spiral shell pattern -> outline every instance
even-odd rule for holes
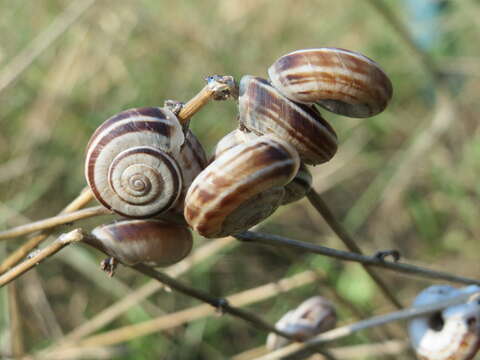
[[[331,302],[321,296],[315,296],[306,300],[295,309],[288,312],[274,325],[277,329],[294,336],[300,340],[304,341],[316,335],[329,330],[335,327],[337,319],[336,310]],[[267,342],[266,346],[268,350],[273,351],[287,345],[290,341],[274,333],[270,333],[267,338]]]
[[[209,238],[226,236],[246,230],[271,215],[280,204],[284,193],[283,186],[292,180],[297,172],[300,164],[297,152],[286,142],[272,136],[262,136],[234,147],[224,152],[200,173],[192,184],[187,194],[185,202],[185,218],[192,228],[202,235]]]
[[[322,117],[316,109],[310,106],[295,103],[282,95],[264,79],[246,75],[241,80],[239,90],[239,125],[258,135],[272,134],[294,146],[303,161],[307,164],[319,164],[330,160],[337,151],[337,138],[334,130]]]
[[[168,266],[181,260],[191,252],[193,242],[190,230],[184,226],[173,224],[158,220],[128,220],[111,224],[98,226],[92,232],[92,236],[87,239],[87,242],[123,263],[129,265],[141,263],[151,266]]]
[[[346,116],[363,118],[373,116],[384,110],[392,96],[392,85],[388,77],[376,62],[361,54],[348,50],[336,48],[319,48],[294,51],[281,57],[269,68],[268,73],[273,85],[284,95],[294,101],[306,104],[315,103],[332,112]]]
[[[472,360],[480,347],[480,306],[478,298],[462,304],[451,306],[431,315],[415,318],[409,322],[408,328],[410,340],[417,355],[421,360]],[[414,301],[413,306],[425,305],[448,299],[463,294],[472,294],[480,291],[480,287],[474,285],[458,289],[448,285],[434,285],[422,291]]]
[[[87,151],[85,172],[87,181],[95,196],[104,206],[124,216],[139,218],[149,217],[169,209],[176,203],[180,196],[182,187],[182,178],[181,171],[175,159],[185,141],[185,137],[181,126],[174,114],[167,110],[159,108],[139,108],[125,111],[118,114],[105,121],[94,133],[87,147]]]

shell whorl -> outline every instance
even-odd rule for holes
[[[411,343],[418,357],[423,360],[472,360],[480,347],[480,306],[478,298],[462,304],[451,306],[433,314],[412,319],[407,326]],[[424,290],[415,298],[413,306],[425,305],[448,299],[461,294],[472,294],[480,291],[480,287],[474,285],[458,289],[448,285],[434,285]]]
[[[277,59],[268,71],[272,84],[284,95],[294,101],[306,104],[315,103],[332,112],[347,116],[360,118],[374,116],[384,110],[392,96],[392,85],[388,77],[376,62],[361,54],[348,50],[336,48],[320,48],[294,51]]]
[[[192,228],[205,237],[217,237],[226,236],[246,230],[271,215],[280,204],[284,193],[283,186],[289,182],[294,177],[298,170],[300,162],[297,152],[286,142],[272,136],[261,136],[234,147],[224,152],[200,173],[192,184],[187,194],[185,202],[185,218]]]
[[[86,165],[85,170],[87,181],[95,196],[104,206],[124,216],[138,218],[149,217],[167,210],[173,206],[179,199],[182,187],[182,179],[181,170],[176,161],[182,145],[186,140],[181,126],[174,114],[168,110],[159,108],[138,108],[124,111],[105,121],[94,133],[87,147]]]
[[[299,170],[292,181],[285,186],[285,195],[281,205],[285,205],[299,200],[303,198],[308,192],[311,188],[312,180],[312,175],[304,163],[301,163]]]
[[[92,245],[123,263],[129,265],[141,263],[151,266],[166,266],[178,262],[190,253],[193,242],[190,230],[184,226],[169,223],[164,221],[148,219],[150,220],[128,220],[99,226],[92,230],[92,236],[86,240]]]
[[[291,144],[298,152],[302,160],[307,164],[319,164],[330,160],[337,151],[337,138],[334,130],[322,117],[318,111],[313,107],[293,102],[282,95],[264,79],[247,75],[241,79],[239,90],[239,120],[241,126],[258,135],[272,134]]]

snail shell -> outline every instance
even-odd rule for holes
[[[239,129],[235,129],[223,137],[216,145],[214,150],[214,154],[212,158],[212,161],[217,158],[223,153],[228,150],[236,146],[244,143],[250,140],[257,138],[258,136],[252,133],[243,131]]]
[[[284,205],[297,201],[301,199],[310,191],[312,182],[312,175],[304,163],[301,163],[299,170],[292,181],[285,186],[285,195],[282,201],[282,205]]]
[[[337,151],[337,138],[334,130],[321,116],[319,112],[313,107],[292,102],[282,95],[264,79],[246,75],[241,80],[239,90],[239,113],[240,129],[244,128],[258,135],[273,134],[291,144],[298,152],[302,160],[307,164],[319,164],[330,160]]]
[[[476,355],[480,345],[480,306],[478,298],[466,303],[448,307],[443,310],[427,316],[415,318],[409,322],[408,330],[411,343],[420,360],[470,360]],[[434,285],[424,290],[415,298],[413,306],[424,305],[444,300],[465,293],[474,293],[480,291],[480,287],[474,285],[458,289],[448,285]]]
[[[246,230],[271,215],[281,203],[284,194],[283,186],[290,182],[297,172],[300,164],[297,152],[286,142],[272,136],[261,136],[229,149],[219,156],[199,174],[190,187],[186,197],[184,217],[192,228],[203,236],[209,238],[226,236]]]
[[[159,220],[127,220],[111,224],[98,226],[92,232],[92,236],[87,238],[87,242],[92,245],[123,263],[129,265],[134,265],[140,263],[152,266],[165,266],[173,264],[181,260],[189,254],[192,248],[193,241],[190,230],[184,226],[172,224]]]
[[[198,151],[199,145],[191,133],[184,134],[182,127],[174,114],[170,110],[159,108],[138,108],[124,111],[106,120],[93,134],[87,147],[85,172],[88,183],[98,201],[108,208],[126,217],[141,218],[150,217],[168,210],[174,206],[195,176],[206,163],[203,151]]]
[[[316,335],[329,330],[335,327],[337,318],[335,308],[331,302],[321,296],[315,296],[306,300],[295,309],[288,312],[275,324],[276,328],[294,336],[302,342]],[[266,346],[268,350],[273,351],[287,345],[290,341],[274,333],[270,333],[267,338]]]
[[[376,62],[361,54],[349,50],[334,48],[319,48],[294,51],[281,57],[269,68],[268,73],[273,85],[284,95],[294,101],[306,104],[315,103],[332,112],[346,116],[362,118],[376,115],[384,110],[392,96],[392,85],[388,77]]]

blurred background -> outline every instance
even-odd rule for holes
[[[358,51],[379,62],[395,86],[393,100],[385,112],[371,119],[350,119],[322,112],[339,134],[339,153],[327,164],[312,168],[314,186],[366,253],[395,248],[409,261],[461,275],[478,278],[480,217],[478,172],[480,168],[480,136],[478,123],[480,2],[472,0],[455,1],[413,0],[396,1],[312,0],[133,1],[93,0],[74,1],[60,0],[36,1],[0,1],[0,230],[57,214],[85,185],[83,166],[85,145],[95,128],[111,115],[132,107],[162,106],[165,99],[188,100],[203,87],[205,76],[216,74],[267,76],[267,67],[280,56],[296,49],[330,46]],[[150,281],[124,267],[111,280],[97,268],[103,254],[77,244],[59,253],[0,292],[0,357],[38,353],[57,344],[65,336]],[[272,323],[309,296],[321,294],[336,302],[341,324],[394,309],[359,265],[284,249],[232,242],[181,276],[181,281],[222,297],[313,270],[316,280],[260,300],[246,307]],[[227,315],[184,321],[144,335],[131,329],[129,338],[102,345],[91,352],[62,353],[58,358],[172,359],[195,359],[254,358],[248,351],[264,344],[266,333]],[[261,230],[340,249],[345,249],[306,199],[281,209],[261,225]],[[199,302],[173,292],[160,291],[127,310],[108,323],[89,332],[108,335],[110,330],[154,319],[195,305]],[[222,136],[236,127],[235,102],[210,103],[192,121],[190,126],[209,152]],[[389,339],[406,340],[402,326],[395,325],[363,332],[334,343],[335,347],[377,343]],[[380,273],[406,306],[418,291],[433,282],[389,273]],[[0,260],[5,258],[27,239],[0,241]],[[78,225],[87,229],[112,219],[105,216],[59,228],[57,234]],[[383,359],[368,350],[354,353],[354,359]],[[401,345],[393,359],[412,358]],[[213,241],[196,237],[195,248]]]

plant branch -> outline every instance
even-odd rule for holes
[[[143,264],[131,266],[131,267],[147,276],[151,277],[168,286],[186,295],[197,299],[211,305],[221,313],[227,313],[251,323],[257,327],[266,331],[275,333],[293,341],[297,341],[295,337],[283,331],[277,329],[257,316],[240,308],[232,307],[226,299],[222,298],[216,298],[205,292],[188,286],[165,274]]]
[[[12,253],[0,264],[0,275],[19,262],[26,256],[36,247],[44,241],[51,233],[51,231],[47,231],[35,236],[31,238]],[[79,209],[83,207],[90,202],[93,198],[93,194],[89,188],[87,187],[69,204],[63,209],[62,213],[70,213]]]
[[[325,220],[329,226],[342,241],[349,250],[358,254],[364,254],[360,248],[342,225],[336,218],[330,209],[317,192],[313,188],[307,193],[307,197],[310,202]],[[367,266],[363,264],[365,270],[381,290],[386,298],[398,309],[402,309],[404,307],[401,303],[388,287],[386,283],[371,269]]]
[[[480,285],[480,280],[473,279],[454,275],[444,272],[432,270],[418,266],[399,262],[394,262],[381,259],[375,256],[368,256],[359,254],[330,248],[314,244],[299,241],[276,235],[253,232],[248,231],[234,236],[239,240],[277,246],[283,246],[331,257],[346,261],[359,262],[359,263],[386,269],[399,273],[417,276],[430,279],[443,280],[456,283],[467,284],[473,284]]]
[[[59,215],[23,225],[4,231],[0,232],[0,240],[5,240],[7,239],[25,235],[34,232],[44,230],[56,227],[64,224],[71,223],[78,220],[96,216],[112,214],[112,212],[102,206],[95,206],[89,208]]]
[[[29,258],[1,276],[0,277],[0,288],[12,281],[43,261],[47,258],[59,251],[64,247],[74,242],[82,241],[83,237],[83,233],[80,229],[76,229],[68,233],[63,234],[55,241],[53,243],[41,250],[36,254]]]

